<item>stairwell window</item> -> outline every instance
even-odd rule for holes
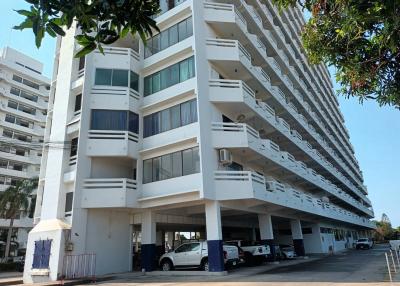
[[[129,131],[138,134],[139,132],[139,116],[135,113],[129,111],[107,110],[101,110],[97,109],[92,111],[91,122],[91,130],[104,130],[125,131]]]
[[[194,58],[193,56],[180,62],[170,66],[160,71],[148,76],[144,78],[144,96],[147,96],[167,88],[179,83],[183,82],[195,76],[195,67]]]
[[[193,174],[200,172],[200,164],[199,149],[200,148],[196,147],[188,149],[184,150],[146,160],[143,161],[143,182],[144,184],[173,178]]]
[[[120,69],[112,69],[96,68],[95,75],[95,85],[116,86],[125,87],[129,87],[135,91],[139,91],[139,76],[132,71]]]

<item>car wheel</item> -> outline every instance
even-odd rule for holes
[[[169,271],[173,269],[173,265],[171,261],[167,259],[166,259],[161,263],[161,267],[163,271]]]
[[[208,259],[204,259],[202,262],[201,267],[203,271],[209,271],[209,264]]]

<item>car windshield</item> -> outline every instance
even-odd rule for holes
[[[366,239],[359,239],[358,242],[365,242],[369,240]]]

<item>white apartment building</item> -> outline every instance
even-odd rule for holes
[[[39,175],[46,118],[50,80],[42,75],[43,64],[9,47],[0,50],[0,158],[0,193],[20,180],[34,177]],[[16,249],[25,249],[29,230],[33,227],[33,219],[28,216],[18,218],[14,224],[16,238],[12,245],[12,254],[17,255]],[[8,231],[9,221],[4,219],[0,218],[0,228],[3,233]],[[2,240],[1,244],[6,243]]]
[[[135,253],[139,248],[141,253],[139,270],[152,271],[166,243],[173,245],[180,243],[182,233],[191,233],[186,239],[207,239],[210,271],[223,271],[222,241],[235,239],[263,241],[268,244],[293,244],[298,255],[335,252],[350,248],[358,235],[365,236],[374,226],[370,220],[374,215],[363,179],[326,67],[309,65],[304,55],[299,36],[304,21],[300,10],[291,8],[279,14],[269,1],[253,0],[209,1],[200,0],[172,1],[161,0],[162,13],[156,17],[161,33],[149,39],[146,46],[137,39],[126,38],[104,48],[104,55],[93,51],[85,60],[73,58],[79,48],[73,38],[77,31],[72,28],[63,39],[58,41],[53,84],[51,89],[47,140],[51,142],[69,142],[71,148],[50,148],[44,153],[42,183],[39,189],[36,213],[38,223],[29,235],[24,282],[55,280],[66,273],[65,257],[90,253],[96,255],[96,275],[132,271],[138,258]]]

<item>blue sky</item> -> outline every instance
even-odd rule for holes
[[[365,182],[368,188],[370,197],[374,206],[376,216],[379,220],[383,212],[389,216],[394,226],[400,226],[400,177],[400,153],[398,149],[400,141],[400,111],[390,107],[379,107],[374,101],[367,101],[361,106],[356,99],[347,99],[340,96],[339,101],[354,148],[364,174]],[[55,40],[47,37],[44,41],[40,50],[35,47],[33,34],[29,31],[11,31],[11,27],[21,22],[21,17],[11,10],[21,9],[27,7],[23,0],[15,0],[11,1],[2,1],[0,13],[1,24],[0,29],[0,47],[8,45],[43,62],[45,66],[44,74],[50,77],[54,54]]]

